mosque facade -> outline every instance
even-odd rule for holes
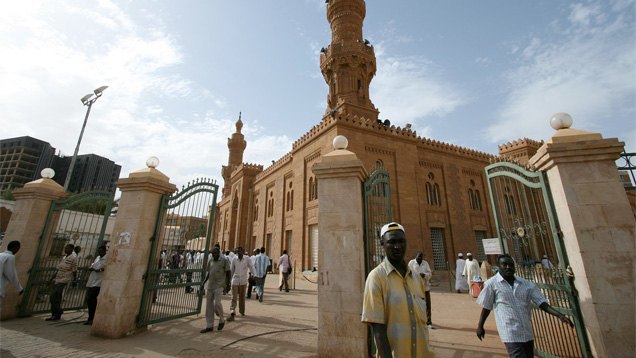
[[[241,162],[247,144],[241,132],[242,124],[240,116],[236,124],[236,131],[228,140],[229,158],[221,173],[224,181],[222,200],[217,204],[213,240],[226,250],[241,246],[249,250],[263,246],[271,258],[278,258],[284,250],[288,251],[298,270],[317,269],[320,234],[318,230],[318,182],[310,168],[333,149],[332,142],[337,135],[344,135],[349,141],[348,149],[356,154],[369,172],[378,167],[384,168],[390,175],[391,205],[393,220],[404,225],[408,243],[407,258],[414,257],[417,251],[423,251],[425,259],[437,270],[444,270],[448,261],[452,267],[458,252],[470,252],[481,260],[485,259],[480,239],[497,237],[484,168],[496,156],[418,136],[411,128],[400,128],[377,120],[379,112],[369,97],[369,86],[376,72],[376,60],[373,47],[363,37],[362,28],[367,6],[363,0],[330,0],[327,5],[327,16],[332,32],[331,45],[321,50],[320,67],[329,89],[327,108],[320,122],[293,143],[291,151],[268,167]],[[501,146],[499,151],[522,160],[531,156],[541,143],[526,139]]]

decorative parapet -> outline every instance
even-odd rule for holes
[[[375,59],[374,48],[372,45],[368,45],[363,42],[356,42],[352,43],[341,43],[333,45],[329,45],[328,47],[321,50],[320,61],[321,69],[324,62],[329,60],[333,61],[337,61],[337,56],[345,55],[351,53],[357,54],[361,52],[374,57]]]
[[[532,139],[526,138],[521,139],[506,143],[498,146],[499,152],[501,154],[508,153],[508,152],[529,147],[537,149],[543,145],[545,141],[537,141]]]
[[[457,155],[470,158],[477,159],[485,161],[490,161],[497,156],[490,154],[443,142],[427,138],[423,138],[417,137],[420,141],[419,146],[425,148],[448,153],[448,154]]]
[[[270,166],[265,169],[260,173],[256,175],[255,180],[256,181],[258,181],[267,176],[274,171],[292,161],[293,157],[291,152],[289,152],[282,157],[276,161]]]

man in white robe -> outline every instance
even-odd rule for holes
[[[480,276],[480,270],[479,263],[475,260],[473,258],[471,253],[467,253],[467,258],[465,261],[465,265],[464,269],[463,274],[466,278],[469,288],[469,292],[472,296],[472,288],[471,281]]]
[[[467,291],[469,290],[469,286],[467,282],[466,278],[463,273],[465,266],[465,261],[463,258],[463,254],[459,252],[456,262],[456,281],[455,286],[457,293],[461,293],[462,290]]]

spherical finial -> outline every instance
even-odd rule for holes
[[[159,159],[155,156],[152,156],[148,158],[146,162],[147,167],[152,168],[156,168],[159,164],[160,163]]]
[[[41,176],[44,178],[51,179],[54,177],[55,173],[55,171],[51,168],[46,168],[41,171]]]
[[[554,115],[553,115],[550,120],[550,125],[556,130],[570,128],[573,122],[572,118],[569,114],[565,113],[558,113]]]
[[[342,135],[339,135],[335,137],[333,141],[333,145],[336,150],[342,150],[347,148],[348,146],[348,141],[346,137]]]

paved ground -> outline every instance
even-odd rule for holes
[[[317,300],[316,285],[306,281],[298,281],[295,290],[289,293],[279,292],[276,288],[277,283],[270,279],[266,284],[266,292],[263,304],[255,300],[247,300],[245,317],[237,317],[236,322],[228,322],[222,332],[198,333],[205,325],[204,314],[153,325],[145,332],[117,340],[109,340],[90,336],[90,327],[80,324],[86,320],[86,312],[68,312],[63,317],[64,321],[53,323],[44,321],[45,316],[14,319],[2,323],[0,327],[0,357],[159,357],[181,357],[192,358],[207,357],[230,358],[317,357]],[[449,293],[447,282],[432,289],[433,321],[437,329],[431,331],[431,345],[438,358],[458,358],[467,357],[484,358],[507,357],[504,346],[497,336],[494,318],[490,318],[486,325],[487,333],[484,343],[476,338],[475,329],[480,310],[474,299],[467,294]],[[229,312],[229,296],[223,296],[225,312]]]

